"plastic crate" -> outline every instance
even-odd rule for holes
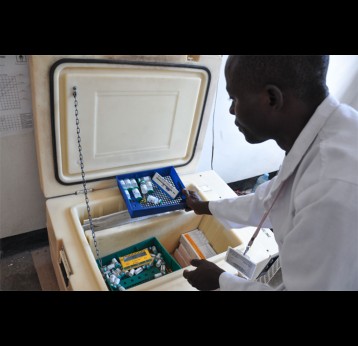
[[[173,166],[151,170],[142,171],[133,173],[120,175],[116,176],[117,184],[121,192],[129,212],[132,218],[141,216],[145,216],[182,209],[186,208],[185,195],[181,192],[185,187],[178,175]],[[131,202],[128,198],[119,180],[130,179],[135,179],[138,183],[138,179],[147,176],[153,177],[155,173],[158,173],[179,191],[178,195],[174,200],[170,197],[158,186],[153,182],[154,193],[152,195],[162,200],[161,205],[156,205],[149,203],[142,203],[135,200],[132,192],[130,192]]]
[[[167,274],[168,273],[181,269],[180,265],[176,261],[168,252],[158,240],[158,238],[152,237],[148,239],[102,258],[102,265],[106,266],[110,264],[114,257],[119,263],[119,257],[121,257],[144,249],[150,247],[154,245],[161,254],[165,262]],[[121,278],[120,285],[127,289],[141,284],[145,282],[153,280],[155,274],[160,273],[160,269],[154,265],[147,269],[146,269],[139,274],[131,277],[124,276],[126,277]],[[107,283],[109,290],[113,291],[114,289]],[[99,267],[99,262],[97,259],[97,263]]]

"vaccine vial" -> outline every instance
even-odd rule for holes
[[[126,190],[127,188],[127,186],[124,180],[120,180],[120,185],[121,183],[122,188]]]
[[[131,201],[131,197],[129,192],[127,191],[129,190],[124,190],[128,200]]]
[[[130,180],[132,188],[138,188],[138,185],[135,179],[132,179]]]
[[[143,270],[143,268],[142,267],[138,267],[135,271],[135,275],[136,275],[140,274]]]
[[[146,184],[148,192],[148,194],[153,194],[154,192],[154,190],[153,185],[151,181],[147,181]]]
[[[146,176],[141,179],[144,180],[147,184],[148,181],[152,181],[151,180],[150,176]]]
[[[128,179],[124,179],[124,181],[126,185],[127,189],[131,191],[132,189],[131,181]]]
[[[132,191],[133,194],[136,200],[139,202],[142,200],[142,197],[138,189],[139,188],[134,188]]]
[[[107,265],[107,270],[111,270],[115,268],[115,264],[114,263],[110,263],[112,264]]]
[[[162,200],[152,195],[149,195],[147,199],[147,202],[151,203],[156,204],[156,205],[161,204]]]
[[[147,186],[145,182],[142,180],[140,184],[140,188],[143,195],[146,195],[148,192]]]

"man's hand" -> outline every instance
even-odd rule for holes
[[[208,206],[209,202],[205,201],[202,201],[197,192],[184,189],[183,188],[182,193],[187,197],[186,200],[187,208],[184,210],[188,211],[193,210],[196,214],[200,215],[204,214],[211,215],[211,213]]]
[[[219,278],[221,274],[225,271],[219,267],[215,264],[207,260],[203,260],[193,259],[190,264],[198,268],[192,271],[184,270],[183,275],[188,281],[191,285],[199,290],[207,291],[208,290],[214,290],[219,288]]]

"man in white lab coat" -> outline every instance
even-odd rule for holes
[[[349,106],[341,104],[329,93],[326,83],[329,56],[229,56],[225,69],[228,94],[233,101],[229,112],[235,116],[235,124],[249,143],[259,143],[272,138],[287,153],[277,176],[270,181],[259,186],[254,194],[224,200],[205,202],[193,191],[186,191],[187,206],[199,214],[212,214],[228,227],[239,227],[243,225],[257,226],[265,212],[270,208],[277,195],[279,195],[262,227],[272,227],[278,244],[282,275],[282,283],[275,289],[282,290],[358,290],[358,112]],[[198,268],[191,271],[185,270],[183,274],[190,284],[200,290],[271,290],[270,286],[254,281],[250,281],[228,273],[211,262],[204,260],[193,260],[191,264]]]

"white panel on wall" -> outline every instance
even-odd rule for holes
[[[214,118],[214,152],[213,169],[228,183],[252,177],[267,172],[277,171],[284,157],[284,152],[277,146],[276,142],[271,140],[255,145],[247,143],[244,136],[234,124],[235,117],[229,113],[231,102],[228,97],[224,72],[225,64],[228,56],[226,54],[223,59],[219,81],[216,104],[214,115],[211,119],[206,136],[202,157],[199,166],[199,170],[210,170],[212,139],[212,122]]]
[[[358,109],[358,55],[330,55],[330,63],[327,75],[327,84],[329,88],[331,94],[341,101],[342,103],[346,103],[357,109]]]

